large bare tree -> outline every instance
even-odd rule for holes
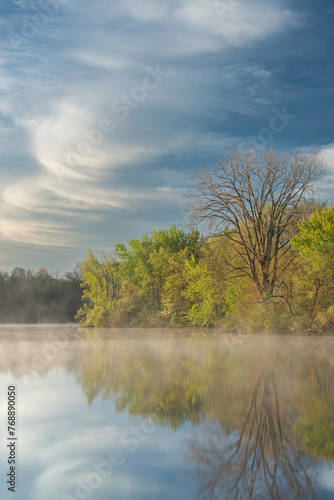
[[[196,433],[193,438],[187,440],[189,451],[186,456],[187,460],[196,463],[195,473],[198,484],[198,498],[205,500],[241,499],[260,500],[293,498],[303,500],[313,500],[317,498],[315,490],[316,477],[311,471],[315,461],[300,452],[299,443],[293,439],[291,428],[291,411],[280,412],[279,399],[274,373],[270,370],[261,372],[255,385],[246,417],[239,433],[227,433],[218,422],[204,422],[202,426],[203,434]]]
[[[196,186],[189,196],[192,202],[187,209],[190,216],[190,224],[194,226],[204,224],[221,234],[225,234],[233,244],[233,248],[238,256],[238,263],[230,263],[239,274],[249,276],[255,284],[261,300],[273,296],[276,282],[289,264],[286,254],[290,251],[289,239],[295,231],[297,218],[300,213],[299,206],[314,189],[326,170],[324,161],[317,151],[286,153],[279,154],[274,148],[266,149],[246,149],[242,151],[228,147],[221,156],[215,155],[213,168],[205,166],[195,173]]]

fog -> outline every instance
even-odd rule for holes
[[[0,375],[27,394],[34,390],[48,395],[50,405],[54,397],[49,381],[54,380],[53,391],[66,402],[68,398],[67,389],[73,379],[86,405],[98,419],[104,410],[109,424],[110,405],[120,418],[137,417],[145,421],[149,418],[158,426],[182,433],[188,422],[194,433],[181,443],[185,461],[194,469],[194,483],[198,488],[198,498],[244,498],[242,494],[252,490],[255,498],[316,498],[317,468],[325,463],[332,464],[334,457],[334,338],[329,336],[295,336],[225,335],[215,330],[175,329],[113,329],[81,328],[75,325],[0,326]],[[66,403],[66,420],[74,409]],[[95,432],[95,418],[91,424],[91,432]],[[234,496],[237,486],[240,496]],[[20,421],[26,417],[21,411]],[[35,409],[40,414],[44,407]],[[61,386],[65,374],[66,384]],[[216,496],[209,496],[214,489]]]
[[[81,271],[77,268],[61,277],[54,275],[50,275],[46,269],[42,268],[36,272],[17,267],[10,273],[0,272],[0,323],[4,324],[21,323],[64,323],[73,322],[77,311],[81,306],[81,300],[82,290],[80,286],[81,280]]]

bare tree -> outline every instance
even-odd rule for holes
[[[315,500],[316,496],[315,485],[315,475],[310,472],[310,465],[314,465],[314,461],[304,456],[299,450],[299,445],[291,440],[291,424],[287,414],[280,411],[278,394],[274,373],[262,371],[254,387],[247,414],[239,434],[233,433],[227,434],[218,422],[206,422],[201,439],[197,434],[186,442],[190,448],[185,460],[196,463],[196,478],[198,482],[197,497],[202,500],[233,499],[237,500],[246,499],[273,499],[277,500],[289,498],[304,500]]]
[[[317,182],[326,172],[324,161],[317,151],[306,153],[296,152],[291,155],[284,153],[280,154],[274,149],[246,149],[242,151],[227,147],[222,156],[214,156],[214,168],[205,166],[195,173],[196,187],[189,196],[193,203],[187,208],[190,216],[190,225],[195,226],[205,223],[210,229],[224,234],[233,244],[233,248],[238,256],[238,264],[229,263],[241,275],[249,276],[255,284],[261,300],[273,296],[275,284],[290,263],[289,259],[282,259],[290,251],[290,240],[292,229],[296,227],[296,218],[300,212],[298,208],[306,195],[314,191]],[[284,260],[284,265],[278,266]]]

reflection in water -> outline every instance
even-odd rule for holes
[[[125,414],[145,420],[150,418],[158,428],[167,427],[178,433],[183,447],[182,453],[196,473],[198,499],[236,498],[309,499],[320,497],[316,474],[323,460],[333,461],[334,455],[334,338],[260,337],[232,337],[196,331],[95,330],[71,328],[63,329],[48,327],[47,331],[32,329],[23,332],[0,328],[1,368],[0,373],[10,372],[16,379],[28,382],[33,375],[41,380],[55,367],[76,380],[92,412],[95,402],[103,406],[113,405],[120,416]],[[192,438],[185,434],[188,422],[197,430]],[[113,425],[106,419],[105,426]]]
[[[286,431],[286,422],[282,421],[274,372],[261,373],[256,382],[252,395],[248,411],[239,434],[228,435],[218,423],[207,423],[204,442],[202,443],[198,436],[188,441],[190,451],[188,459],[196,463],[196,473],[199,483],[198,498],[211,500],[218,499],[244,498],[255,499],[312,499],[316,498],[310,475],[306,467],[312,465],[307,462],[291,439]]]

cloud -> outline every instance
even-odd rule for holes
[[[23,9],[29,9],[30,7],[28,0],[13,0],[13,3]]]
[[[324,147],[321,149],[321,153],[323,156],[328,165],[329,169],[333,169],[334,171],[334,143],[332,144],[327,145],[329,146]]]
[[[324,159],[327,165],[327,172],[324,178],[321,183],[322,191],[323,196],[333,202],[334,178],[334,143],[325,146],[327,147],[320,148],[320,152]]]
[[[146,25],[146,29],[158,25],[164,29],[160,30],[162,36],[167,33],[174,32],[175,43],[165,45],[164,54],[196,53],[203,51],[218,50],[227,45],[233,45],[240,46],[248,43],[253,40],[258,40],[281,32],[288,28],[295,27],[300,23],[300,16],[296,13],[279,5],[270,5],[262,0],[247,2],[240,0],[235,2],[218,0],[177,0],[171,1],[166,4],[161,4],[154,0],[143,0],[139,3],[132,0],[119,1],[115,2],[112,11],[114,15],[122,15],[135,21]]]
[[[22,34],[22,16],[9,10],[0,40],[1,56],[0,130],[2,139],[0,165],[0,232],[3,241],[47,247],[91,247],[89,235],[94,234],[97,247],[106,242],[106,231],[117,240],[125,235],[118,228],[133,227],[133,219],[142,227],[174,220],[183,201],[182,194],[189,186],[189,170],[198,166],[226,143],[238,140],[246,127],[253,128],[256,120],[266,125],[268,109],[281,98],[279,71],[258,60],[248,61],[248,50],[278,36],[300,26],[302,19],[299,13],[286,9],[283,2],[269,4],[263,0],[232,2],[197,0],[173,0],[163,3],[153,0],[99,0],[93,4],[73,0],[60,8],[58,13],[16,50],[8,39],[8,33]],[[158,65],[165,76],[157,87],[141,99],[140,94],[148,66],[154,69]],[[119,109],[137,91],[140,100],[128,105],[126,118],[114,111],[116,101]],[[101,142],[97,133],[103,120],[111,120],[114,126],[112,133],[104,133]],[[35,11],[22,0],[15,0],[31,21]],[[235,116],[241,117],[244,125],[238,129]]]
[[[258,41],[265,37],[271,36],[285,30],[290,27],[295,27],[298,22],[298,16],[294,13],[288,10],[283,9],[278,5],[269,5],[261,0],[250,2],[241,1],[233,2],[223,1],[185,0],[182,4],[176,15],[187,25],[203,33],[220,36],[223,41],[229,45],[241,46],[252,41]]]

